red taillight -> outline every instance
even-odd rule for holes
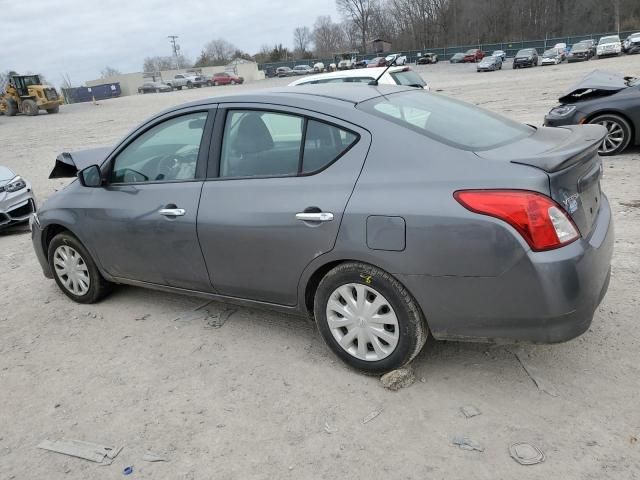
[[[455,192],[454,196],[456,200],[469,210],[473,212],[494,217],[507,222],[521,234],[533,250],[542,251],[557,248],[568,244],[580,237],[577,229],[564,210],[555,202],[551,198],[536,192],[518,190],[469,190]]]

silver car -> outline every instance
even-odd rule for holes
[[[422,348],[429,332],[437,339],[554,343],[574,338],[587,330],[608,285],[614,236],[609,203],[599,187],[602,170],[597,148],[607,131],[598,125],[537,129],[443,96],[408,87],[337,84],[295,87],[201,100],[165,111],[143,123],[114,147],[59,155],[51,177],[79,177],[47,200],[32,221],[33,245],[46,277],[54,278],[63,292],[78,303],[99,301],[114,283],[141,286],[312,316],[326,342],[348,365],[374,374],[406,365]]]
[[[11,225],[27,222],[32,214],[35,210],[35,200],[30,183],[6,167],[0,165],[0,229],[4,228]]]

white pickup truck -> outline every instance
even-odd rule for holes
[[[174,89],[180,90],[184,87],[189,88],[197,87],[201,87],[205,82],[203,78],[199,76],[195,75],[187,74],[176,74],[173,79],[165,81],[165,84],[172,87]]]

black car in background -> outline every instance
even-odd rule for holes
[[[538,65],[538,51],[534,48],[528,48],[519,50],[514,58],[513,65],[513,69],[519,68],[530,67],[534,67]]]
[[[620,153],[631,144],[640,146],[640,87],[640,78],[625,77],[620,74],[595,70],[586,76],[559,99],[561,104],[550,111],[545,117],[545,126],[558,127],[567,125],[588,124],[599,124],[605,127],[608,133],[599,148],[600,155],[614,155]]]
[[[582,61],[587,61],[591,59],[595,54],[595,42],[592,40],[588,40],[579,42],[573,45],[570,52],[567,57],[567,61],[570,63]]]
[[[161,82],[155,82],[151,81],[149,82],[144,82],[138,89],[138,93],[154,93],[169,92],[173,90],[171,86],[164,84]]]

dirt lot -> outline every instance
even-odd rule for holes
[[[164,479],[300,478],[487,479],[640,479],[640,337],[638,326],[640,307],[640,149],[605,161],[604,189],[612,202],[617,234],[611,288],[586,335],[560,346],[521,346],[524,360],[557,396],[539,390],[508,346],[430,342],[414,363],[418,381],[412,387],[394,393],[381,388],[379,380],[353,373],[333,357],[310,322],[262,311],[237,308],[221,328],[211,327],[232,311],[222,303],[209,305],[209,317],[192,312],[203,300],[122,287],[106,300],[94,306],[74,305],[41,273],[25,229],[15,229],[0,236],[0,479],[121,479],[124,466],[134,466],[131,478]],[[137,96],[63,107],[60,114],[0,119],[0,161],[31,180],[40,201],[66,182],[46,179],[58,152],[111,144],[146,117],[166,107],[197,98],[288,83],[275,78],[251,85]],[[640,56],[542,68],[476,74],[474,66],[442,64],[418,68],[432,88],[538,126],[560,93],[585,73],[599,67],[640,76]],[[104,466],[35,448],[44,439],[79,439],[125,447],[112,465]],[[509,444],[530,441],[546,453],[544,464],[521,467],[508,456]],[[484,452],[462,450],[450,445],[453,435],[464,435],[484,446]],[[167,456],[168,463],[147,463],[141,459],[147,449]],[[483,414],[467,420],[458,409],[466,404],[477,407]],[[377,409],[383,412],[365,425],[362,419]]]

